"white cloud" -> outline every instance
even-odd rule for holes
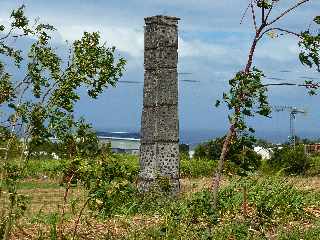
[[[219,57],[227,54],[227,50],[225,46],[222,46],[215,44],[206,43],[197,39],[189,41],[184,40],[181,38],[179,38],[179,53],[181,57],[210,57],[219,56]]]
[[[259,58],[269,58],[267,59],[283,62],[287,62],[296,59],[299,52],[299,48],[296,40],[295,40],[291,38],[279,38],[277,39],[267,40],[257,48],[256,57]]]
[[[144,39],[143,35],[143,31],[140,31],[129,28],[114,26],[110,27],[104,26],[95,26],[71,25],[69,26],[65,26],[59,27],[59,32],[64,40],[72,41],[78,39],[82,36],[84,31],[92,32],[95,31],[99,31],[101,35],[102,40],[106,42],[108,46],[115,46],[119,50],[125,52],[129,54],[133,57],[139,57],[143,56],[143,43]]]

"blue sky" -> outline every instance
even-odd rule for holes
[[[42,22],[47,22],[55,26],[58,30],[53,38],[57,45],[63,46],[65,39],[70,41],[80,38],[84,31],[99,31],[103,39],[107,44],[116,46],[120,54],[126,57],[128,61],[127,68],[122,80],[139,81],[143,82],[143,35],[144,17],[161,14],[180,17],[179,30],[179,72],[191,72],[192,76],[181,76],[181,78],[199,80],[200,83],[179,82],[179,106],[180,130],[203,130],[215,132],[222,132],[227,126],[227,112],[225,107],[214,108],[215,101],[227,87],[227,83],[234,73],[242,69],[245,63],[250,42],[253,37],[253,28],[249,17],[244,20],[243,24],[239,24],[243,12],[247,5],[247,0],[144,0],[98,0],[90,1],[80,0],[56,1],[32,0],[19,1],[11,0],[1,0],[0,17],[0,23],[5,24],[11,10],[22,4],[27,5],[26,13],[31,18],[40,17]],[[103,95],[96,101],[89,101],[84,97],[77,105],[76,115],[85,117],[99,130],[139,130],[142,105],[143,84],[133,85],[119,83],[116,88],[107,89]],[[258,47],[255,57],[254,65],[263,70],[268,77],[281,77],[295,82],[302,76],[308,75],[319,79],[319,73],[303,68],[297,58],[299,50],[295,39],[286,37],[276,39],[266,38]],[[309,133],[316,136],[320,133],[320,96],[309,97],[303,89],[282,87],[280,88],[270,88],[269,97],[272,105],[290,105],[308,108],[308,115],[298,117],[296,122],[297,132],[302,134]],[[278,25],[296,31],[302,31],[320,11],[320,0],[311,0],[308,4],[293,13]],[[249,122],[255,127],[262,137],[267,132],[278,132],[285,136],[289,130],[289,119],[287,113],[275,113],[272,119],[257,118]],[[294,0],[282,0],[274,15],[297,1]],[[291,73],[281,73],[282,70],[291,70]]]

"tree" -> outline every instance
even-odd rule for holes
[[[75,41],[69,46],[68,56],[66,61],[60,58],[55,47],[51,42],[51,34],[55,31],[54,27],[48,24],[43,24],[36,20],[33,26],[24,14],[24,5],[11,13],[11,26],[7,28],[1,24],[0,32],[4,36],[0,38],[0,52],[3,57],[0,63],[0,94],[0,108],[8,107],[10,110],[7,116],[8,121],[2,122],[2,127],[21,134],[24,138],[24,144],[28,144],[29,150],[35,145],[48,141],[50,137],[55,137],[61,140],[67,140],[75,131],[86,123],[76,120],[73,113],[75,103],[80,99],[79,88],[85,88],[89,97],[95,99],[109,86],[115,86],[117,81],[122,75],[126,61],[122,57],[116,58],[115,47],[108,48],[105,44],[101,44],[100,36],[98,32],[89,33],[85,31],[82,38]],[[17,41],[23,38],[34,39],[27,53],[8,44],[13,39]],[[14,75],[7,72],[5,58],[12,59],[17,71],[26,71],[22,78],[16,79]],[[10,148],[10,141],[8,141],[7,152]]]
[[[262,82],[264,75],[262,71],[253,66],[254,56],[257,47],[262,38],[267,35],[272,36],[290,35],[299,39],[299,45],[301,49],[299,56],[301,63],[311,68],[315,67],[318,72],[320,72],[320,62],[319,58],[320,40],[320,34],[312,34],[309,28],[301,33],[297,33],[285,28],[280,28],[274,25],[282,20],[285,16],[294,11],[301,6],[311,2],[311,0],[300,0],[290,7],[282,12],[276,18],[270,19],[275,6],[282,2],[279,0],[249,0],[248,6],[245,12],[244,17],[249,11],[251,15],[254,29],[254,35],[248,55],[248,58],[244,68],[235,75],[229,82],[230,88],[228,92],[223,93],[223,100],[232,112],[228,117],[230,124],[228,132],[224,141],[221,154],[219,160],[218,168],[214,178],[214,208],[216,206],[221,174],[226,157],[232,143],[233,139],[245,132],[254,132],[254,130],[246,125],[245,118],[249,117],[253,117],[257,114],[262,116],[269,117],[271,110],[267,97],[268,86],[293,86],[304,87],[308,89],[310,95],[316,94],[316,90],[320,87],[320,83],[306,80],[304,83],[298,84],[288,83],[266,84]],[[313,19],[314,24],[320,25],[320,15]],[[216,106],[220,106],[220,100],[217,100]]]
[[[90,152],[96,152],[97,140],[89,125],[82,120],[75,119],[74,112],[74,105],[80,98],[79,88],[86,89],[89,97],[95,99],[109,86],[115,86],[118,80],[122,75],[126,61],[121,57],[116,56],[115,47],[110,48],[101,43],[100,35],[97,31],[92,33],[84,32],[82,38],[73,42],[68,48],[67,60],[65,61],[58,55],[56,47],[51,43],[51,34],[56,30],[52,25],[40,23],[37,19],[32,25],[24,13],[24,5],[10,14],[11,25],[7,27],[0,25],[0,109],[4,120],[0,120],[0,135],[1,141],[5,142],[4,146],[5,153],[2,158],[0,172],[0,196],[2,189],[2,184],[5,183],[10,195],[10,208],[6,220],[4,231],[0,231],[1,238],[8,239],[14,221],[20,216],[21,207],[25,210],[25,205],[17,191],[17,182],[24,168],[23,163],[24,158],[28,158],[33,148],[47,142],[53,137],[57,138],[66,144],[71,157],[77,154],[81,156],[86,155]],[[16,165],[8,160],[10,152],[15,145],[17,139],[22,137],[23,141],[20,147],[20,162]],[[17,48],[15,42],[25,40],[32,41],[27,52]],[[20,213],[16,214],[17,209]],[[15,72],[19,72],[18,76]]]

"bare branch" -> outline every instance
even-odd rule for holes
[[[306,3],[310,1],[311,0],[301,0],[293,6],[288,9],[280,14],[280,15],[273,20],[269,23],[267,23],[268,26],[271,25],[276,22],[287,14],[301,5]]]
[[[251,9],[252,15],[255,31],[257,32],[258,28],[257,29],[256,15],[254,10],[254,6],[253,5],[252,0],[251,1],[250,5]]]
[[[285,83],[273,83],[261,85],[264,87],[273,86],[290,86],[305,87],[309,89],[316,89],[320,87],[320,83],[306,83],[302,84],[294,83],[289,83],[283,82]]]
[[[305,85],[293,83],[269,83],[271,84],[266,84],[262,85],[263,87],[274,86],[305,86]]]
[[[263,5],[261,8],[261,21],[262,25],[265,25],[265,9]]]
[[[242,24],[246,14],[250,6],[250,5],[249,3],[243,14],[240,21],[240,24]]]
[[[27,84],[31,83],[27,80],[29,80],[29,75],[26,75],[22,81],[17,84],[18,85],[14,87],[14,91],[17,91],[23,84]]]

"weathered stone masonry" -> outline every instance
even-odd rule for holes
[[[178,91],[177,68],[178,55],[177,51],[178,47],[178,18],[165,16],[145,17],[145,43],[144,64],[145,72],[142,119],[141,134],[140,161],[141,166],[139,187],[142,191],[146,191],[158,175],[170,178],[176,192],[180,190],[179,175],[179,132],[178,109]]]

